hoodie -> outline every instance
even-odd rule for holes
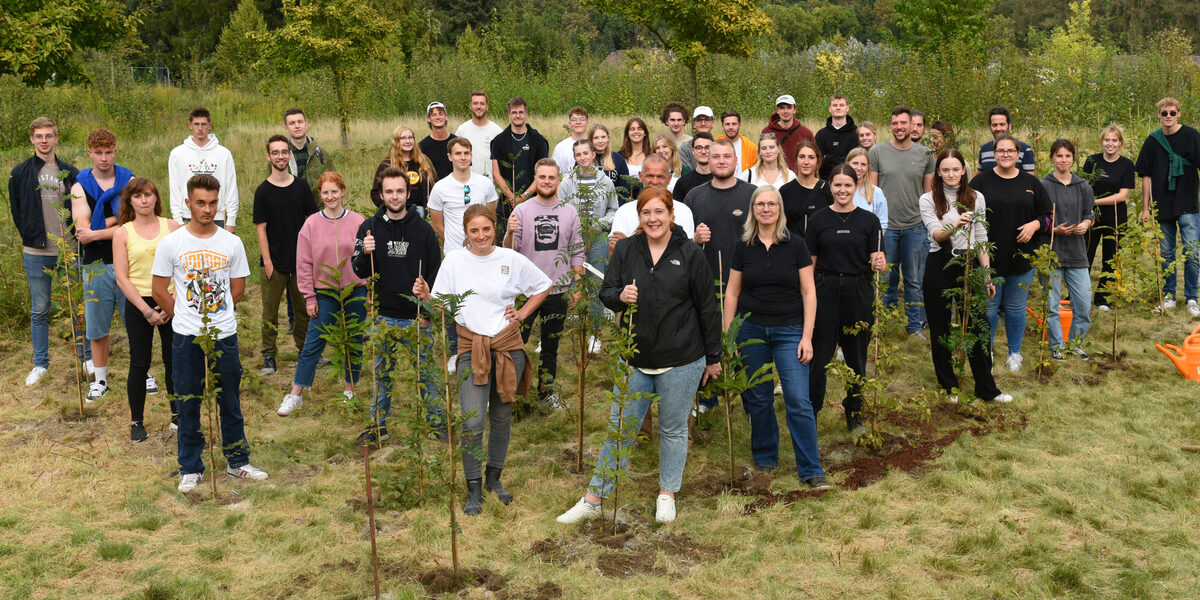
[[[215,219],[219,221],[223,220],[226,226],[235,227],[239,204],[235,165],[232,155],[228,149],[220,144],[216,134],[209,134],[209,144],[202,147],[196,144],[191,135],[170,152],[168,164],[171,215],[174,219],[182,223],[190,218],[190,212],[185,203],[187,196],[187,182],[193,175],[206,174],[213,175],[220,183],[218,210]]]
[[[813,132],[801,124],[798,118],[794,118],[791,127],[784,129],[780,123],[780,118],[778,114],[772,114],[768,126],[763,129],[762,133],[773,133],[783,152],[788,165],[791,170],[796,171],[796,153],[798,144],[804,139],[815,141]]]
[[[352,263],[355,274],[364,279],[369,279],[373,271],[379,275],[374,287],[379,305],[379,311],[382,316],[398,319],[414,319],[417,315],[417,306],[411,299],[413,285],[419,275],[432,287],[435,282],[442,260],[438,239],[432,227],[420,217],[416,210],[407,210],[404,217],[397,219],[387,217],[385,207],[381,207],[375,214],[360,225],[357,232]],[[374,237],[376,249],[373,256],[363,251],[363,241],[369,231]]]
[[[834,128],[832,122],[832,116],[827,118],[826,125],[816,133],[815,140],[822,154],[822,160],[819,178],[827,180],[829,175],[833,168],[845,161],[846,157],[851,150],[859,145],[857,131],[858,127],[851,115],[847,115],[845,125],[840,128]]]
[[[1073,174],[1070,183],[1064,185],[1050,172],[1042,180],[1043,186],[1053,204],[1054,225],[1070,224],[1077,225],[1084,220],[1094,221],[1094,193],[1090,184],[1078,175]],[[1061,268],[1090,268],[1090,263],[1087,256],[1087,235],[1059,235],[1055,234],[1052,248],[1058,258]]]

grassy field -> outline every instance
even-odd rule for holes
[[[983,436],[964,434],[921,469],[892,471],[866,487],[848,486],[847,460],[872,454],[851,448],[836,401],[821,413],[818,425],[824,461],[838,490],[746,513],[757,496],[718,491],[726,468],[723,419],[706,425],[712,443],[693,445],[679,498],[680,519],[667,527],[652,524],[658,455],[654,444],[640,444],[634,458],[632,483],[621,493],[620,514],[634,536],[619,550],[596,542],[593,527],[561,526],[552,519],[577,500],[587,479],[572,472],[575,423],[572,412],[528,417],[515,424],[505,481],[517,500],[506,508],[489,495],[481,517],[459,519],[462,566],[490,570],[489,583],[457,593],[463,598],[1039,598],[1052,597],[1193,598],[1200,566],[1195,498],[1200,491],[1200,456],[1180,451],[1179,445],[1200,441],[1195,388],[1151,344],[1180,342],[1197,323],[1181,308],[1161,320],[1147,313],[1122,315],[1121,368],[1069,360],[1047,385],[997,366],[999,386],[1017,398],[1011,406],[971,405],[935,411],[944,418],[971,422],[1024,419],[1026,426]],[[280,373],[258,377],[259,290],[252,280],[241,311],[243,404],[254,464],[272,473],[269,481],[250,485],[220,476],[220,500],[175,492],[175,437],[169,434],[163,393],[147,409],[148,442],[129,443],[124,387],[127,359],[122,328],[114,326],[113,390],[80,422],[65,330],[60,322],[52,340],[53,372],[35,389],[21,384],[29,368],[27,328],[18,321],[0,340],[1,383],[9,390],[0,410],[0,588],[0,597],[18,599],[368,598],[373,595],[360,455],[353,442],[366,415],[348,415],[333,402],[341,387],[321,378],[307,407],[285,420],[273,414],[291,379],[297,350],[281,335]],[[429,598],[420,576],[451,563],[445,506],[429,504],[403,511],[382,506],[377,512],[383,588],[390,598]],[[355,122],[353,147],[336,155],[358,207],[367,207],[366,184],[396,122]],[[274,125],[226,124],[219,114],[216,132],[238,157],[242,199],[248,207],[262,173],[254,160]],[[166,154],[186,133],[181,123],[176,134],[122,145],[120,162],[165,184]],[[913,395],[936,386],[925,345],[891,331],[905,360],[894,390]],[[604,378],[590,370],[586,448],[594,453],[601,439]],[[1093,353],[1108,347],[1113,313],[1096,313],[1090,338]],[[749,465],[748,426],[739,406],[734,411],[737,464]],[[776,471],[769,491],[780,495],[800,488],[787,466]],[[562,388],[574,389],[573,345],[567,343],[560,375]],[[320,121],[313,133],[329,149],[336,147],[336,125]],[[403,454],[387,447],[374,457],[380,466],[406,460]],[[558,121],[533,122],[553,140]],[[1026,365],[1037,351],[1032,332],[1025,341]],[[780,465],[793,464],[785,432]],[[244,222],[238,232],[250,243],[250,227]]]

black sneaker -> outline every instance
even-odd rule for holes
[[[819,490],[830,489],[833,487],[822,475],[805,480],[804,483],[808,486],[810,490]]]
[[[276,362],[273,355],[264,355],[262,368],[260,370],[260,375],[274,374],[277,371]]]
[[[1065,359],[1063,354],[1061,350],[1057,349],[1051,349],[1051,355],[1052,359],[1058,361],[1064,361]]]
[[[386,425],[378,428],[372,426],[367,428],[356,440],[356,445],[361,446],[365,446],[378,447],[381,442],[387,440],[389,436]]]
[[[1090,357],[1084,350],[1080,348],[1074,349],[1074,353],[1083,360],[1086,361],[1090,359]]]
[[[754,468],[758,472],[769,474],[773,472],[777,467],[777,465],[773,465],[759,464],[756,463]]]
[[[133,442],[141,442],[148,439],[148,433],[141,422],[132,422],[130,428],[130,437]]]
[[[865,427],[860,417],[856,415],[847,415],[846,418],[847,428],[850,433],[856,436],[866,431]]]

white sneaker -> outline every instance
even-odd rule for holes
[[[187,474],[181,475],[179,484],[177,488],[178,492],[185,493],[195,490],[203,480],[203,475],[200,473],[191,473]]]
[[[255,481],[262,481],[268,479],[269,475],[265,472],[250,465],[249,463],[238,468],[227,467],[226,474],[231,477],[242,479],[247,479]]]
[[[297,409],[303,407],[303,402],[302,397],[298,395],[286,394],[281,404],[277,410],[277,415],[285,417],[290,415]]]
[[[656,512],[655,521],[662,523],[668,523],[674,521],[676,516],[675,498],[664,494],[660,494],[657,499],[656,504]]]
[[[29,373],[25,381],[25,386],[31,386],[35,385],[48,373],[48,369],[37,366],[36,365]]]
[[[343,396],[342,403],[344,406],[349,405],[350,401],[355,399],[355,395],[353,391],[344,390],[342,394]]]
[[[1176,308],[1176,302],[1173,298],[1169,298],[1169,297],[1164,299],[1162,303],[1153,310],[1156,312],[1161,312],[1164,310],[1168,310]]]
[[[773,394],[775,396],[782,396],[783,394],[783,389],[781,383],[777,383],[774,389]]]
[[[157,394],[159,391],[159,387],[157,383],[156,378],[152,375],[148,375],[145,383],[146,389],[146,394]]]
[[[451,356],[447,363],[446,367],[447,373],[452,374],[456,372],[456,368],[458,359],[457,355],[453,355],[455,356]]]
[[[1005,393],[1001,393],[991,400],[995,402],[1002,403],[1009,403],[1013,401],[1013,396]]]
[[[711,411],[711,407],[703,404],[699,404],[698,407],[694,407],[692,410],[691,415],[694,419],[701,415],[706,414]]]
[[[1012,372],[1019,372],[1023,361],[1023,356],[1018,353],[1011,353],[1006,360],[1006,367]]]
[[[94,376],[95,372],[94,361],[89,359],[90,360],[85,361],[84,366],[86,371],[89,376]]]
[[[1189,313],[1192,317],[1200,317],[1200,303],[1198,303],[1196,299],[1189,299],[1187,302],[1187,309]]]
[[[588,340],[588,352],[591,354],[597,354],[601,351],[602,347],[601,341],[598,337],[594,336],[590,336]]]
[[[109,389],[105,382],[91,382],[88,395],[86,398],[86,403],[92,403],[106,395]]]
[[[957,395],[952,395],[948,397],[948,402],[952,404],[957,404],[959,403],[959,399]]]
[[[556,521],[560,523],[575,523],[587,519],[593,519],[601,516],[602,512],[602,505],[595,505],[588,502],[585,498],[581,498],[572,508],[557,517]]]
[[[839,345],[836,350],[835,360],[839,362],[844,362],[844,354],[842,349]]]
[[[1102,304],[1097,306],[1097,310],[1101,312],[1109,312],[1110,310],[1110,306],[1106,304]]]

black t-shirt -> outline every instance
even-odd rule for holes
[[[807,245],[802,237],[791,235],[786,239],[779,240],[768,249],[756,237],[749,244],[740,243],[735,246],[731,268],[742,273],[742,282],[737,306],[739,314],[749,313],[746,321],[770,327],[803,324],[804,318],[803,299],[800,286],[799,269],[813,265]]]
[[[1088,178],[1097,199],[1116,194],[1123,188],[1133,189],[1135,185],[1135,165],[1129,158],[1120,155],[1115,162],[1107,162],[1102,152],[1087,157],[1082,169],[1083,173],[1087,174],[1100,173],[1096,178]]]
[[[830,208],[823,208],[815,212],[809,219],[806,241],[812,256],[816,257],[816,273],[859,275],[871,273],[870,255],[877,251],[882,229],[879,219],[872,213],[856,206],[852,212],[839,213]]]
[[[827,182],[819,179],[813,188],[808,188],[800,184],[797,179],[782,185],[779,191],[788,228],[794,235],[805,236],[805,222],[819,209],[827,207],[833,204],[833,198]]]
[[[1165,149],[1153,137],[1147,137],[1139,153],[1136,163],[1136,172],[1143,177],[1151,177],[1152,200],[1157,209],[1157,219],[1161,221],[1175,219],[1184,214],[1193,214],[1198,212],[1198,199],[1200,195],[1200,132],[1185,125],[1173,135],[1165,136],[1174,153],[1190,162],[1191,166],[1184,165],[1183,174],[1175,179],[1175,190],[1168,190],[1169,157]]]
[[[702,174],[695,171],[691,171],[679,178],[674,187],[673,194],[673,198],[685,199],[690,191],[700,185],[711,181],[713,176],[711,172],[706,174]]]
[[[81,245],[82,252],[80,257],[84,265],[99,261],[107,265],[113,264],[112,240],[97,240],[90,243]],[[93,198],[85,189],[84,193],[86,201],[93,212],[96,208],[97,200]],[[118,216],[112,213],[111,206],[106,203],[103,208],[105,218]],[[69,207],[69,200],[67,204]]]
[[[527,127],[525,134],[512,134],[511,125],[491,140],[490,155],[492,159],[498,162],[501,175],[513,193],[518,194],[529,188],[533,181],[534,167],[537,161],[549,156],[549,144],[533,127]]]
[[[267,242],[275,271],[290,274],[296,272],[296,254],[298,235],[307,218],[318,210],[311,189],[301,177],[294,177],[292,183],[285,187],[280,187],[268,181],[263,181],[257,188],[254,195],[253,220],[255,224],[265,223]],[[260,254],[260,266],[263,261]]]
[[[428,157],[432,164],[439,180],[443,179],[451,173],[453,169],[453,165],[448,156],[448,142],[458,136],[451,133],[448,138],[441,140],[435,140],[431,136],[427,136],[419,142],[419,146],[422,152]]]
[[[715,189],[710,182],[692,189],[683,202],[692,210],[694,225],[706,224],[710,230],[711,238],[703,247],[713,273],[719,273],[721,281],[727,281],[735,245],[740,244],[745,222],[748,217],[749,200],[757,186],[738,179],[733,187],[725,189]]]
[[[1045,221],[1052,213],[1052,202],[1040,181],[1031,173],[1020,171],[1013,179],[1006,179],[996,174],[994,170],[987,170],[974,177],[970,183],[970,187],[983,194],[987,208],[987,226],[988,240],[995,246],[991,259],[991,265],[999,275],[1025,274],[1031,267],[1030,259],[1022,254],[1030,255],[1048,240]],[[1022,244],[1017,242],[1018,228],[1033,220],[1043,220],[1042,227],[1029,241]]]

